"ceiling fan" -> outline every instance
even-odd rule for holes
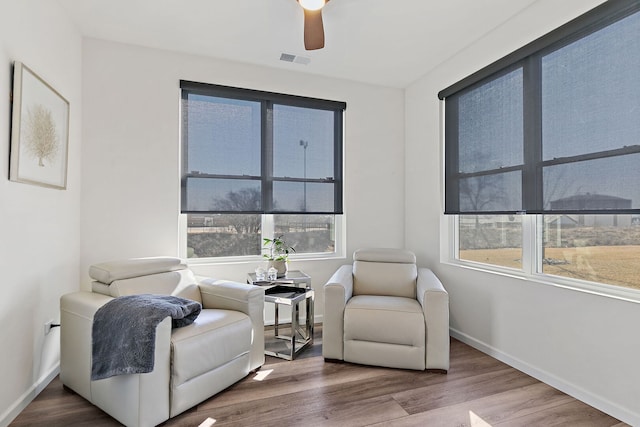
[[[322,17],[322,9],[329,0],[297,0],[303,8],[304,14],[304,44],[306,50],[314,50],[324,48],[324,31]]]

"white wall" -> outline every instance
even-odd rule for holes
[[[347,102],[345,140],[345,203],[348,258],[356,247],[368,245],[404,246],[404,91],[255,66],[89,39],[83,44],[83,168],[81,269],[85,273],[90,264],[115,258],[162,255],[178,255],[179,171],[179,123],[180,79],[329,99]],[[311,275],[313,287],[319,290],[339,265],[344,264],[344,260],[292,262],[291,269],[302,269]],[[194,266],[198,274],[244,281],[247,272],[255,270],[256,262],[219,266]],[[317,291],[316,314],[322,314],[322,293]],[[292,70],[302,66],[292,63]]]
[[[640,424],[640,365],[636,360],[640,350],[636,329],[640,321],[638,305],[554,287],[455,267],[440,263],[441,205],[439,110],[436,92],[597,4],[601,0],[540,0],[523,13],[455,56],[404,91],[229,62],[86,39],[81,50],[81,39],[55,3],[44,0],[2,2],[0,17],[0,94],[9,94],[12,60],[22,60],[71,101],[71,115],[68,190],[61,191],[8,182],[9,103],[0,103],[0,129],[4,146],[0,153],[0,233],[4,294],[0,309],[0,339],[5,345],[0,366],[0,424],[6,424],[56,369],[59,348],[57,330],[44,339],[42,329],[45,321],[58,318],[58,297],[86,283],[87,266],[94,262],[122,257],[178,254],[178,139],[179,79],[184,79],[346,101],[345,170],[347,256],[356,248],[369,245],[406,246],[416,252],[422,265],[432,266],[451,293],[451,323],[455,335],[632,424]],[[294,262],[292,267],[310,272],[317,290],[344,260]],[[253,264],[196,267],[198,273],[242,280]]]
[[[58,296],[79,288],[80,141],[81,123],[81,38],[57,4],[47,0],[22,0],[18,1],[2,1],[0,8],[0,118],[0,241],[0,270],[2,274],[2,297],[0,301],[0,339],[2,346],[0,369],[0,425],[7,425],[56,372],[59,358],[59,331],[55,329],[45,338],[43,326],[47,320],[59,320]],[[12,63],[17,60],[24,63],[70,101],[70,130],[67,190],[56,190],[9,181],[10,109],[9,97],[12,77]]]
[[[450,293],[452,331],[455,336],[633,425],[640,425],[640,374],[638,328],[640,324],[640,305],[533,282],[475,271],[440,263],[440,238],[446,238],[446,230],[441,230],[442,202],[440,116],[437,92],[597,5],[601,0],[575,0],[565,1],[541,0],[423,77],[406,90],[406,230],[406,245],[417,253],[420,262],[434,269]]]

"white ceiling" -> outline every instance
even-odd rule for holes
[[[402,88],[412,83],[430,70],[538,0],[332,0],[325,7],[323,13],[326,41],[324,50],[305,51],[303,45],[303,11],[295,0],[56,0],[65,8],[84,36],[150,47],[170,50],[359,81],[379,85]],[[312,59],[308,65],[280,61],[281,52],[304,56]]]

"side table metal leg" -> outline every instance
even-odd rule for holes
[[[278,326],[279,328],[279,305],[278,303],[274,303],[275,310],[275,314],[274,319],[275,320],[274,329],[275,337],[278,337],[279,335]]]
[[[300,311],[299,302],[298,304],[294,304],[292,305],[296,307],[294,309],[292,306],[292,318],[295,311],[295,320],[296,326],[300,325]],[[292,328],[292,332],[296,330],[297,329]]]
[[[292,312],[291,335],[291,360],[295,359],[296,351],[296,332],[298,328],[299,307],[297,303],[293,303],[291,307]]]
[[[313,343],[314,325],[314,296],[306,299],[307,317],[307,326],[308,338],[311,344]]]

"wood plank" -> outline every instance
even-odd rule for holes
[[[538,425],[547,427],[562,426],[601,427],[606,427],[616,425],[620,422],[612,417],[578,400],[572,399],[571,401],[547,411],[540,411],[503,423],[496,424],[496,426],[525,427]]]
[[[473,400],[483,397],[500,393],[533,384],[539,381],[521,372],[511,368],[505,368],[490,372],[486,372],[456,380],[426,386],[394,394],[394,397],[402,406],[410,414],[428,411],[435,409]]]
[[[442,407],[432,410],[417,412],[393,424],[400,426],[425,425],[486,426],[494,426],[498,423],[509,421],[541,411],[549,411],[574,399],[545,384],[538,382],[530,385],[486,396],[481,398],[466,400],[460,403]]]
[[[351,426],[360,426],[369,425],[382,420],[390,421],[407,415],[400,405],[389,396],[385,396],[337,405],[326,405],[321,398],[321,394],[317,394],[312,398],[308,396],[288,396],[283,402],[266,401],[250,404],[238,404],[227,407],[217,408],[209,414],[216,421],[215,426],[303,426],[328,425]],[[203,418],[200,414],[192,417],[194,423]],[[179,423],[174,424],[170,421],[164,425],[171,426],[184,425]]]
[[[532,385],[470,401],[429,411],[416,413],[390,423],[382,422],[374,425],[379,426],[393,425],[395,427],[423,425],[435,426],[482,427],[513,426],[581,426],[590,427],[621,426],[626,425],[603,413],[543,383],[532,384]]]
[[[567,425],[621,427],[625,424],[534,379],[456,340],[451,341],[451,369],[447,375],[434,373],[366,366],[347,363],[326,363],[321,356],[321,336],[302,355],[292,362],[270,357],[266,357],[266,363],[258,374],[270,373],[260,381],[252,374],[217,395],[164,423],[162,427],[196,427],[208,419],[216,419],[214,426],[354,426],[377,425],[410,426],[420,425],[439,426],[496,426]],[[57,377],[9,426],[23,427],[36,425],[110,427],[120,424],[75,393],[64,389]],[[321,325],[317,325],[316,336],[321,334]]]
[[[224,393],[201,404],[208,408],[212,408],[234,404],[239,402],[254,401],[269,398],[276,398],[280,396],[295,394],[306,390],[324,388],[334,385],[342,387],[351,383],[359,383],[363,381],[374,381],[378,378],[389,374],[379,368],[374,367],[352,366],[347,364],[325,363],[322,357],[310,358],[268,365],[264,365],[258,373],[250,375],[228,389]],[[258,382],[255,378],[268,372],[267,377]]]

